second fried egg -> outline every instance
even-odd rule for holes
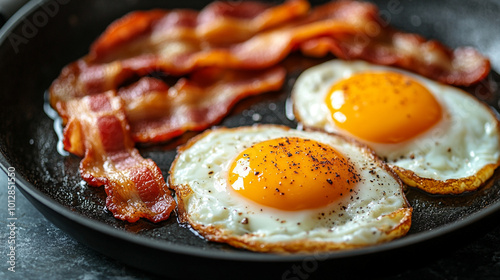
[[[500,139],[498,120],[491,110],[472,96],[463,91],[396,68],[373,65],[362,61],[351,61],[333,60],[308,69],[302,73],[296,82],[292,91],[293,108],[296,118],[306,127],[312,127],[353,137],[367,144],[398,173],[405,183],[418,187],[428,192],[441,194],[460,193],[478,188],[492,175],[500,160]]]

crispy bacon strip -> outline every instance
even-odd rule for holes
[[[280,89],[284,81],[286,74],[284,69],[278,66],[264,71],[238,71],[216,68],[207,68],[197,71],[191,75],[190,79],[184,78],[180,79],[173,87],[169,87],[162,81],[154,78],[144,77],[131,86],[120,89],[118,94],[124,101],[126,105],[126,113],[131,126],[132,138],[137,142],[156,142],[170,139],[187,131],[200,131],[218,123],[226,115],[236,102],[248,96]]]
[[[134,143],[131,138],[121,99],[114,94],[114,92],[110,91],[105,93],[76,99],[69,101],[67,105],[71,113],[70,119],[64,131],[64,145],[66,150],[74,154],[84,157],[80,164],[80,172],[83,179],[91,186],[99,186],[104,185],[107,196],[106,205],[116,218],[133,222],[141,218],[145,218],[153,222],[165,221],[175,207],[175,203],[163,178],[161,171],[151,159],[144,159],[134,147]]]
[[[280,5],[272,6],[267,3],[249,1],[233,2],[213,2],[200,11],[184,9],[172,11],[158,10],[133,12],[112,23],[98,39],[91,46],[87,61],[92,64],[97,64],[124,59],[143,54],[144,50],[159,50],[168,47],[165,43],[172,41],[194,40],[197,41],[202,40],[204,44],[212,46],[225,46],[247,40],[257,33],[304,16],[308,13],[310,6],[306,0],[290,0]]]

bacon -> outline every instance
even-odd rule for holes
[[[306,15],[310,7],[309,3],[304,0],[290,0],[280,5],[274,6],[265,3],[249,1],[233,2],[213,2],[200,11],[188,10],[188,9],[169,11],[158,10],[133,12],[114,22],[107,29],[92,45],[87,60],[93,64],[126,59],[143,53],[148,50],[159,49],[154,45],[161,44],[163,49],[171,40],[176,43],[189,45],[188,40],[201,41],[212,46],[222,46],[244,41],[259,32],[300,17]]]
[[[175,205],[160,170],[152,160],[143,158],[134,146],[136,142],[155,142],[168,140],[190,130],[202,130],[219,122],[239,100],[248,96],[281,89],[286,74],[280,63],[293,52],[301,52],[306,56],[321,57],[331,54],[343,59],[363,59],[373,63],[401,67],[442,82],[457,85],[469,85],[482,79],[490,72],[490,61],[472,48],[451,49],[438,42],[394,29],[382,20],[375,5],[356,1],[340,1],[328,3],[312,9],[306,0],[289,0],[277,6],[251,1],[229,2],[214,2],[200,11],[190,10],[157,10],[133,12],[112,23],[92,45],[88,55],[66,66],[50,88],[50,103],[56,109],[66,125],[64,144],[68,151],[83,158],[80,165],[81,175],[88,184],[94,186],[104,185],[107,195],[106,204],[115,217],[132,222],[143,217],[157,223],[167,218]],[[162,80],[151,77],[158,73],[168,77]],[[172,87],[165,80],[176,80]]]
[[[80,172],[83,179],[91,186],[104,186],[107,195],[106,206],[113,214],[115,218],[134,222],[141,218],[145,218],[153,222],[159,222],[167,219],[175,206],[175,202],[172,197],[161,172],[157,165],[150,159],[144,159],[134,147],[134,143],[131,138],[123,107],[123,101],[112,91],[72,100],[68,102],[67,106],[71,114],[69,121],[64,131],[64,145],[66,150],[83,158],[80,164]]]
[[[118,96],[124,101],[124,110],[131,127],[131,136],[134,142],[156,142],[165,141],[180,135],[186,131],[200,131],[219,122],[237,102],[246,97],[272,91],[279,90],[283,85],[286,75],[284,68],[277,66],[261,71],[251,71],[231,70],[219,68],[205,68],[193,72],[190,77],[180,79],[171,87],[161,80],[150,77],[144,77],[132,85],[119,89]],[[68,108],[68,101],[60,100],[57,104],[57,110],[66,123],[74,108]]]
[[[239,100],[249,96],[280,89],[284,81],[287,72],[281,67],[277,66],[263,71],[239,71],[216,68],[207,68],[194,72],[189,79],[185,78],[179,80],[173,87],[168,87],[163,81],[149,77],[144,77],[132,85],[121,89],[118,94],[125,102],[127,116],[131,126],[132,138],[137,142],[156,142],[168,140],[187,131],[200,131],[218,123]]]
[[[89,55],[68,66],[54,83],[52,89],[54,106],[60,99],[97,93],[116,88],[132,76],[141,76],[160,71],[176,76],[183,75],[204,67],[216,67],[238,69],[264,69],[277,64],[291,52],[298,49],[308,56],[322,56],[329,52],[343,59],[364,59],[375,63],[402,67],[439,81],[456,85],[468,85],[479,81],[489,73],[490,61],[472,48],[459,48],[452,50],[435,41],[427,41],[423,37],[394,30],[380,19],[376,6],[368,3],[352,1],[333,2],[317,7],[305,15],[308,5],[302,0],[292,0],[281,5],[265,9],[259,8],[247,14],[256,15],[255,19],[237,18],[238,10],[254,4],[234,4],[232,13],[219,12],[219,18],[215,7],[225,4],[216,3],[199,12],[189,10],[134,12],[117,21],[93,44]],[[289,16],[284,16],[286,9],[292,11]],[[207,26],[217,26],[209,31]],[[242,36],[232,36],[241,31]],[[273,15],[279,19],[272,22]],[[225,38],[222,42],[214,38]]]

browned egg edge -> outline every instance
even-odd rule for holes
[[[499,164],[490,164],[486,165],[473,175],[466,177],[455,179],[439,180],[421,177],[417,175],[412,171],[396,166],[390,165],[392,169],[396,172],[403,182],[409,186],[417,188],[431,194],[453,195],[474,191],[483,186],[488,179],[492,177]]]

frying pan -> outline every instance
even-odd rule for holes
[[[211,278],[228,279],[236,277],[243,279],[304,279],[314,276],[334,275],[339,278],[360,275],[367,271],[374,275],[388,262],[392,267],[412,261],[422,252],[446,249],[453,237],[459,234],[470,232],[470,228],[482,220],[490,218],[500,209],[500,191],[499,172],[481,189],[473,193],[456,196],[431,196],[413,189],[408,190],[407,196],[414,209],[413,224],[408,236],[388,243],[362,249],[316,254],[283,255],[254,253],[203,240],[186,226],[178,223],[175,214],[166,221],[156,224],[142,220],[133,224],[117,220],[105,208],[105,194],[103,188],[92,188],[83,183],[78,173],[79,157],[65,154],[59,147],[58,134],[61,125],[45,101],[47,89],[65,65],[86,54],[91,43],[112,21],[133,10],[157,8],[202,8],[210,1],[111,0],[107,1],[42,0],[29,2],[10,19],[0,33],[0,166],[6,173],[10,167],[15,169],[18,188],[46,218],[80,242],[123,263],[169,278]],[[493,70],[485,81],[465,89],[498,111],[500,72],[500,1],[417,1],[407,2],[395,1],[375,1],[387,21],[392,25],[405,31],[418,33],[430,39],[437,39],[452,47],[467,45],[474,46],[491,59]],[[246,99],[238,104],[220,125],[230,127],[260,123],[277,123],[295,127],[295,121],[288,117],[287,98],[294,79],[301,73],[300,69],[290,74],[283,90]],[[139,147],[142,155],[154,159],[166,177],[177,146],[194,134],[190,133],[167,143]],[[321,62],[309,59],[305,64]],[[360,262],[364,268],[359,270]]]

